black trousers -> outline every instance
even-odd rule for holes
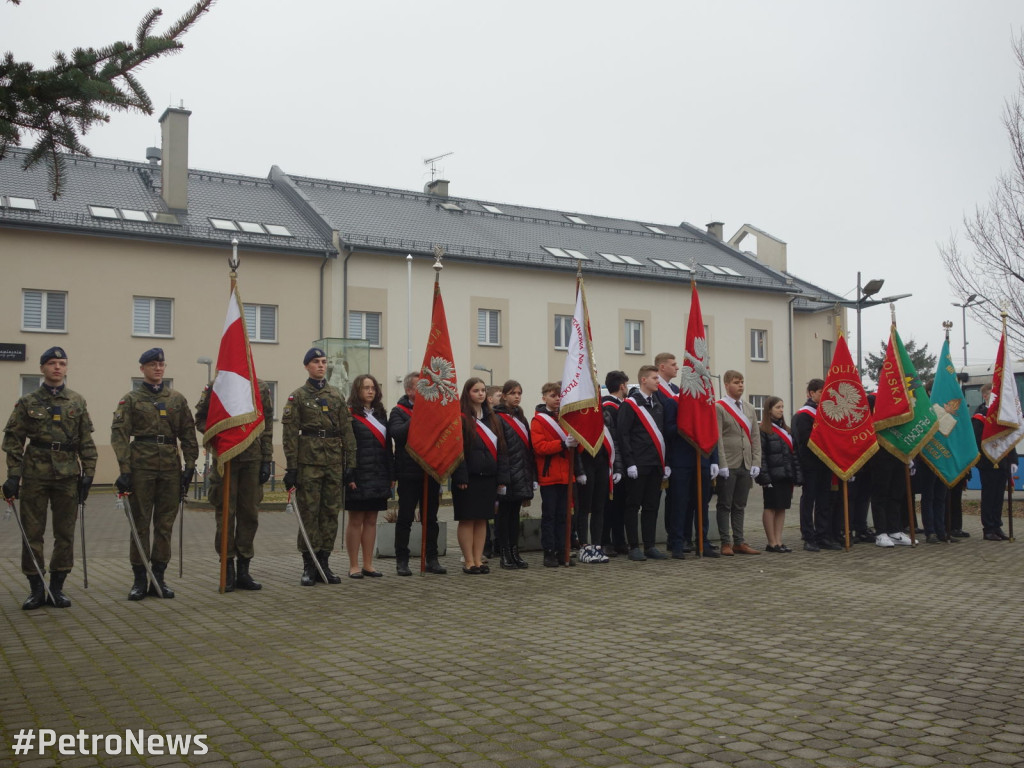
[[[592,457],[585,451],[582,455],[582,462],[587,481],[586,485],[577,485],[578,493],[575,526],[581,544],[600,544],[602,540],[605,512],[609,496],[609,469],[605,453],[601,451],[597,457]]]
[[[800,525],[802,538],[806,541],[813,542],[832,538],[834,526],[831,493],[831,484],[832,472],[821,462],[809,462],[803,468],[804,482],[800,504]]]
[[[398,478],[397,483],[397,491],[399,499],[398,515],[395,534],[395,545],[396,559],[408,559],[410,555],[409,544],[410,534],[417,506],[422,507],[423,487],[423,478]],[[426,556],[430,558],[436,558],[438,554],[438,547],[437,543],[439,528],[437,521],[437,515],[439,506],[440,486],[434,479],[428,476],[427,497],[428,502]]]
[[[519,540],[521,509],[524,500],[509,498],[505,496],[499,496],[497,512],[494,522],[495,536],[499,549],[505,549],[518,546]]]
[[[1008,469],[1001,467],[993,468],[990,460],[983,456],[979,462],[979,473],[981,484],[981,522],[985,533],[1000,531],[1002,524],[1002,504],[1006,494],[1007,484],[1009,476]]]
[[[906,485],[906,465],[882,447],[872,460],[872,495],[871,502],[874,513],[875,526],[878,533],[890,534],[900,532],[906,527],[908,519]]]
[[[658,466],[638,468],[638,476],[635,480],[626,478],[623,482],[627,483],[625,509],[625,524],[628,544],[632,549],[638,546],[638,520],[644,549],[654,547],[657,530],[657,517],[661,494],[662,469]]]

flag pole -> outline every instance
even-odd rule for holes
[[[910,465],[905,465],[905,480],[907,495],[907,509],[909,521],[909,533],[912,546],[916,545],[916,522],[915,505],[910,470]]]
[[[1008,467],[1007,486],[1007,520],[1009,541],[1014,542],[1013,519],[1013,509],[1012,505],[1013,497],[1013,471],[1012,467]],[[1002,336],[1005,341],[1008,312],[1005,304],[1001,307],[1002,329]],[[1007,372],[1004,368],[1003,373],[1003,377],[1007,376]],[[1013,376],[1012,371],[1008,375]]]
[[[426,570],[427,527],[428,525],[428,490],[429,478],[428,474],[424,469],[423,474],[423,484],[421,504],[420,508],[421,524],[421,546],[420,569],[421,575],[425,574]]]
[[[227,573],[228,530],[229,520],[230,487],[231,469],[231,460],[227,460],[222,469],[222,508],[221,514],[222,529],[220,547],[221,551],[220,574],[219,591],[222,595],[226,591]]]
[[[848,496],[848,480],[842,480],[843,498],[844,528],[844,549],[848,552],[851,546],[850,539],[849,511]]]
[[[575,480],[574,449],[569,448],[569,479],[567,497],[564,556],[566,565],[571,565],[572,521],[574,510],[574,498]]]
[[[695,446],[696,460],[696,472],[697,514],[697,542],[696,551],[699,557],[703,558],[704,554],[703,510],[702,469],[702,465],[703,453],[700,448]]]

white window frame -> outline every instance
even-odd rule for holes
[[[132,337],[174,338],[174,299],[165,297],[133,296],[132,307]],[[170,313],[170,328],[168,333],[160,333],[155,330],[157,302],[168,302]],[[147,314],[148,332],[140,332],[136,330],[137,311],[140,307],[140,302],[148,302],[148,310]]]
[[[43,381],[42,375],[38,374],[21,374],[19,383],[20,389],[20,397],[24,396],[33,392],[41,386]]]
[[[624,352],[627,354],[644,354],[644,320],[625,319],[624,324]]]
[[[278,343],[278,307],[274,305],[268,305],[244,303],[243,309],[246,313],[246,323],[249,341],[253,343]],[[273,337],[262,337],[264,314],[273,313]],[[251,310],[254,316],[252,324],[248,314]]]
[[[496,309],[478,308],[477,337],[477,346],[501,346],[501,311]]]
[[[571,337],[572,337],[572,325],[573,315],[555,314],[553,323],[554,339],[554,349],[564,351],[568,350]]]
[[[768,361],[768,333],[767,329],[750,329],[750,359],[753,361]]]
[[[382,348],[382,330],[383,320],[382,313],[378,312],[359,311],[351,310],[347,319],[348,327],[348,338],[368,340],[370,342],[369,346],[375,349]],[[377,325],[377,336],[376,340],[367,337],[367,327],[369,324],[366,320],[371,316],[375,316]],[[359,328],[358,332],[354,332],[353,329],[357,324]],[[357,318],[356,322],[353,321]]]
[[[755,417],[755,425],[759,424],[763,417],[764,407],[768,397],[767,395],[748,395],[748,401],[754,411]]]
[[[67,333],[67,305],[68,293],[64,291],[31,290],[27,289],[22,291],[21,330],[26,332],[43,333]],[[40,314],[39,327],[29,326],[26,322],[26,298],[30,295],[38,295],[40,304]],[[49,317],[49,304],[52,296],[61,296],[63,301],[62,326],[53,328],[48,325]]]

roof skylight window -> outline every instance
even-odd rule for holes
[[[566,253],[572,258],[583,260],[589,260],[589,257],[580,251],[573,249],[565,249]]]
[[[176,215],[174,214],[162,212],[155,212],[151,214],[155,223],[175,225],[179,225],[180,223]]]
[[[89,207],[91,214],[95,217],[100,218],[115,219],[119,218],[117,209],[103,206],[96,206],[90,205]]]
[[[638,266],[642,266],[642,262],[631,256],[625,255],[620,255],[620,257],[625,263]]]
[[[717,266],[713,265],[706,264],[702,264],[703,267],[714,274],[721,275],[727,274],[723,269]]]
[[[446,210],[451,211],[460,211],[464,210],[457,204],[452,202],[445,202],[440,204],[440,207]]]
[[[682,262],[671,260],[671,262],[675,267],[681,271],[691,272],[692,271],[690,266]]]
[[[662,235],[667,234],[663,230],[656,226],[652,225],[648,225],[644,224],[643,226],[653,233]]]
[[[625,263],[623,259],[618,255],[609,253],[599,252],[599,255],[606,259],[608,261],[615,264],[620,264]]]
[[[494,214],[501,214],[504,212],[496,206],[487,204],[481,204],[482,207],[487,211]]]
[[[285,237],[291,237],[292,235],[288,228],[282,225],[270,224],[265,224],[264,226],[267,232],[271,235]]]
[[[242,221],[238,221],[237,224],[241,231],[258,234],[265,234],[265,231],[259,223]]]
[[[679,268],[674,262],[666,260],[661,259],[651,258],[652,262],[661,267],[667,270],[678,270]]]
[[[569,220],[570,222],[581,225],[586,225],[587,223],[584,219],[577,215],[573,215],[565,214],[565,218]]]
[[[148,215],[145,211],[129,209],[120,209],[121,215],[125,220],[143,222],[148,223],[150,220]]]
[[[38,205],[35,199],[15,196],[7,196],[7,202],[8,206],[13,209],[37,211],[38,209]]]
[[[560,248],[544,246],[541,247],[551,255],[560,258],[572,258],[566,251]]]
[[[741,276],[741,274],[735,270],[729,267],[720,267],[726,274],[734,276]]]
[[[209,220],[212,225],[215,229],[227,231],[238,231],[238,227],[233,220],[229,220],[211,217]]]

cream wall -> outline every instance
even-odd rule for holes
[[[4,230],[1,237],[4,280],[0,283],[0,341],[27,344],[26,362],[0,362],[0,402],[13,404],[19,395],[21,374],[38,374],[40,354],[52,345],[64,347],[69,356],[69,385],[87,399],[100,453],[97,482],[111,482],[118,472],[109,446],[111,415],[120,397],[131,388],[131,377],[139,375],[138,357],[146,348],[163,347],[168,363],[166,374],[193,407],[207,379],[207,367],[194,362],[203,355],[216,361],[229,292],[227,257],[230,251],[116,239]],[[300,359],[318,332],[318,292],[320,259],[240,251],[239,286],[243,302],[278,306],[278,343],[253,343],[254,361],[259,378],[278,382],[278,401],[283,401],[306,377]],[[22,288],[67,292],[67,333],[21,332]],[[174,299],[173,337],[132,337],[132,296],[145,296]]]

